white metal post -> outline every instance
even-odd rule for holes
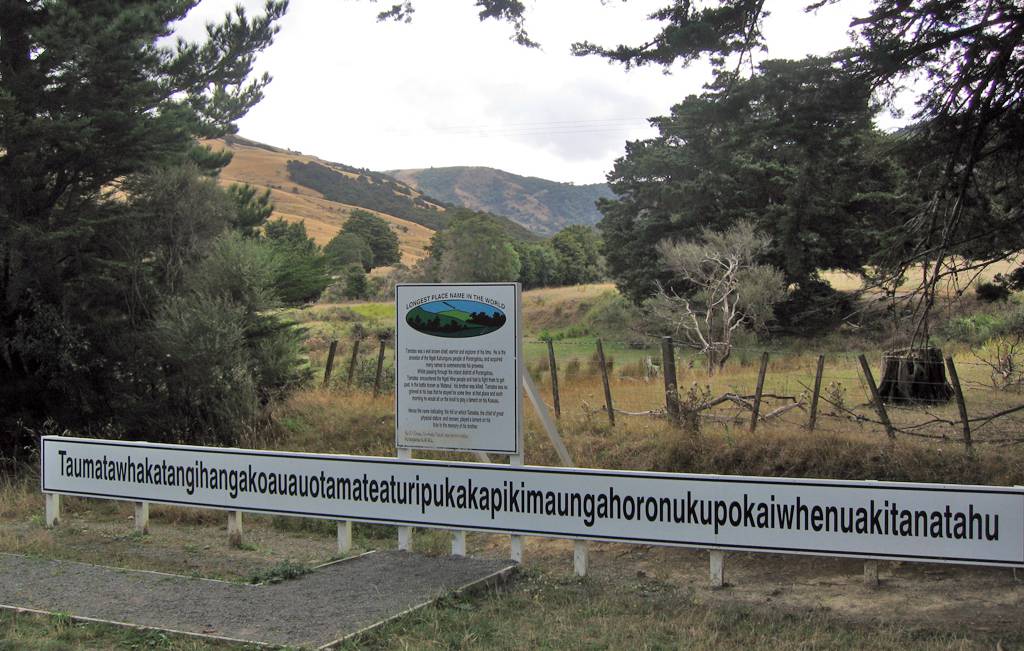
[[[587,576],[589,564],[589,550],[587,542],[582,540],[574,540],[574,570],[576,576],[582,577]]]
[[[451,555],[455,556],[464,557],[466,554],[466,531],[462,530],[452,530],[451,549]]]
[[[149,534],[149,502],[135,502],[134,517],[134,530],[142,534]]]
[[[406,526],[400,526],[398,529],[398,549],[404,551],[412,551],[412,527]],[[397,450],[397,458],[407,460],[412,459],[412,450],[409,448],[399,447]]]
[[[351,550],[352,546],[352,521],[339,521],[337,524],[337,539],[338,553],[343,556],[348,554]]]
[[[229,544],[234,547],[240,547],[242,544],[242,535],[243,531],[242,522],[242,511],[228,511],[228,534]]]
[[[45,493],[45,521],[46,527],[51,528],[59,524],[61,516],[61,498],[60,494],[52,493]]]
[[[710,580],[712,588],[721,588],[725,586],[724,569],[724,553],[722,550],[712,549],[710,552]]]
[[[517,563],[522,563],[524,556],[524,537],[520,535],[510,535],[510,559]],[[510,455],[509,460],[511,466],[524,466],[524,454]]]
[[[864,572],[863,576],[865,585],[869,587],[876,587],[879,585],[878,568],[878,561],[870,560],[864,562]]]

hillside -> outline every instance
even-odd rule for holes
[[[435,230],[440,230],[446,227],[450,219],[450,213],[444,210],[438,201],[418,192],[404,183],[384,174],[356,169],[334,163],[324,163],[313,161],[289,160],[287,164],[287,173],[292,181],[320,193],[326,199],[364,207],[414,222]],[[514,239],[534,239],[538,236],[523,226],[505,217],[495,215],[495,220]]]
[[[220,173],[220,182],[225,186],[234,183],[247,183],[262,190],[270,188],[275,209],[274,216],[293,221],[304,220],[309,234],[321,245],[326,244],[340,229],[352,211],[356,209],[368,210],[386,220],[398,236],[403,264],[411,265],[424,257],[434,229],[377,208],[385,203],[387,195],[401,194],[413,200],[419,199],[435,213],[442,214],[444,209],[420,198],[419,192],[402,184],[387,185],[371,183],[378,194],[377,201],[361,202],[343,202],[326,197],[323,193],[292,180],[288,170],[288,163],[321,166],[356,182],[363,175],[353,168],[230,135],[226,139],[204,141],[215,150],[228,149],[233,153],[233,161]]]
[[[551,235],[572,224],[594,225],[601,217],[594,203],[600,198],[609,198],[613,196],[606,184],[577,185],[521,176],[500,170],[483,167],[445,167],[439,168],[398,170],[390,172],[394,177],[424,193],[447,203],[490,212],[507,217],[538,234]]]

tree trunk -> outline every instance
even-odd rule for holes
[[[930,347],[902,349],[890,351],[883,356],[883,368],[882,381],[879,387],[879,394],[883,401],[892,404],[939,404],[948,402],[954,394],[952,387],[948,384],[941,349]]]

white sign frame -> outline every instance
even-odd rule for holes
[[[523,404],[521,380],[525,371],[523,361],[523,337],[521,327],[521,283],[404,283],[396,285],[395,294],[396,317],[395,336],[395,441],[397,449],[449,451],[492,454],[523,455]],[[409,422],[416,417],[403,411],[411,408],[411,399],[406,393],[404,370],[413,365],[405,354],[405,345],[410,341],[424,342],[423,338],[429,336],[418,332],[405,321],[411,303],[431,303],[445,301],[474,301],[468,295],[493,297],[498,289],[505,301],[498,301],[508,307],[501,310],[506,319],[505,324],[493,333],[504,338],[497,343],[513,357],[511,367],[504,363],[502,377],[506,389],[501,399],[503,417],[498,418],[496,438],[492,429],[489,435],[481,434],[478,426],[471,426],[461,429],[448,425],[444,434],[451,436],[465,436],[466,444],[446,443],[442,440],[426,441],[431,436],[442,436],[439,432],[418,432],[417,440],[412,440]],[[431,344],[457,351],[469,348],[464,342],[471,338],[432,337]],[[423,300],[423,296],[448,296],[455,293],[466,295],[459,298]],[[498,445],[484,443],[480,441],[496,439],[500,441]],[[447,402],[431,408],[442,409],[454,403]],[[418,295],[410,300],[409,293]]]
[[[910,483],[799,479],[522,466],[266,451],[43,436],[41,446],[41,486],[44,493],[173,504],[217,509],[494,533],[712,549],[1014,567],[1024,567],[1024,488]],[[318,480],[349,477],[348,499],[306,496],[240,492],[232,499],[228,486],[194,486],[190,496],[185,485],[155,484],[156,468],[169,466],[199,473],[201,468],[252,476],[286,473],[307,478],[308,486]],[[799,528],[795,530],[733,524],[734,504],[745,504],[739,496],[765,504],[799,506],[803,498],[807,524],[821,519],[816,508],[873,508],[878,532],[825,532]],[[522,512],[532,490],[580,497],[578,504],[586,504],[588,494],[600,505],[601,495],[622,495],[619,517],[595,515]],[[664,494],[691,505],[698,499],[715,522],[654,521],[650,509]],[[946,534],[904,537],[888,530],[899,518],[890,512],[927,511],[924,527],[939,526]],[[457,506],[445,496],[442,504],[427,504],[425,494],[439,495],[452,486],[491,494],[492,503]],[[383,502],[383,487],[390,479],[392,487],[405,481],[414,486],[420,503]],[[978,540],[963,541],[950,539],[950,525],[960,514],[966,522],[978,517]],[[102,459],[106,474],[129,459],[138,466],[138,482],[93,476]],[[83,470],[85,459],[93,459],[89,472],[75,473],[75,459]],[[510,491],[522,490],[520,505],[513,505]],[[633,515],[627,516],[627,500],[634,500]],[[990,514],[995,522],[995,539],[991,537]],[[357,500],[354,484],[364,486]],[[494,509],[499,494],[505,506]],[[143,474],[143,461],[153,474]]]

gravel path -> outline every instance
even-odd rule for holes
[[[248,585],[0,553],[0,605],[46,611],[163,629],[272,644],[319,647],[451,591],[464,587],[514,567],[507,561],[446,557],[428,557],[397,551],[372,553],[326,566],[298,579],[270,585]]]

